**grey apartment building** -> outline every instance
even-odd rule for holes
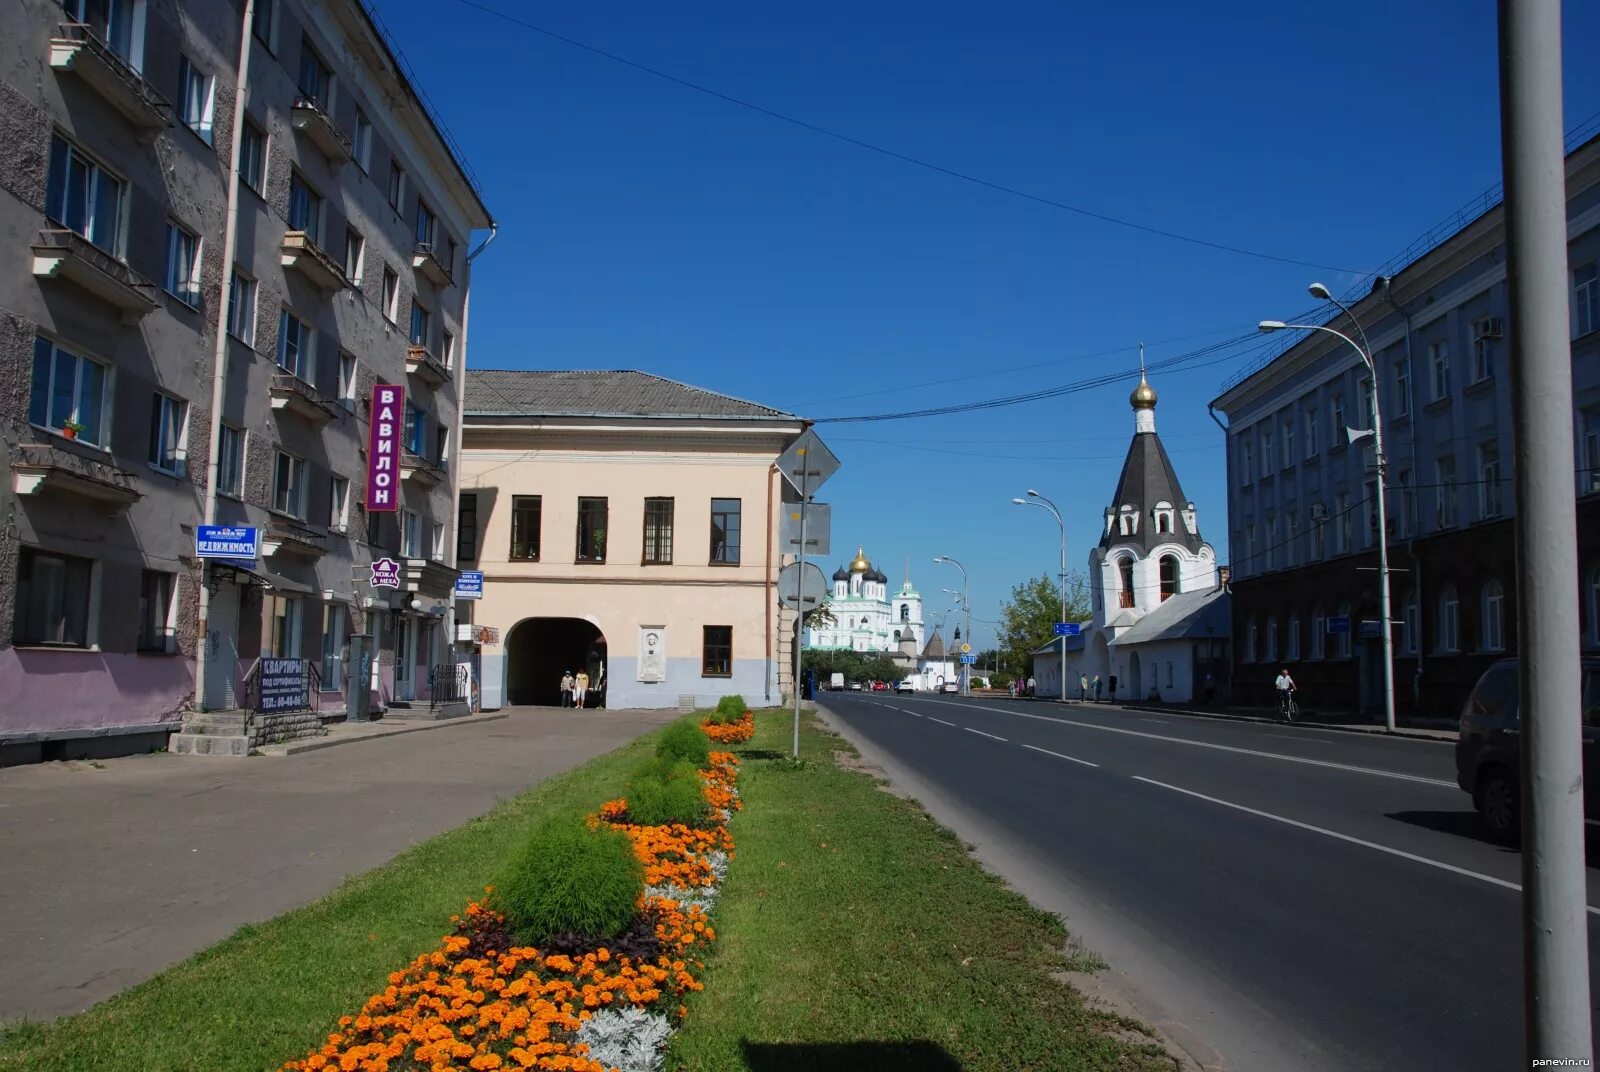
[[[1347,428],[1372,428],[1366,366],[1352,349],[1323,332],[1311,332],[1225,389],[1212,405],[1227,416],[1228,495],[1234,591],[1235,691],[1242,701],[1267,703],[1278,668],[1288,666],[1308,707],[1369,712],[1381,710],[1382,673],[1376,541],[1389,539],[1397,706],[1424,716],[1456,717],[1475,679],[1492,660],[1517,652],[1513,517],[1516,506],[1509,374],[1517,358],[1509,343],[1503,210],[1488,203],[1351,306],[1373,346],[1387,462],[1387,534],[1378,533],[1371,439],[1349,443]],[[1571,356],[1575,406],[1548,419],[1574,421],[1583,646],[1600,646],[1600,163],[1600,137],[1573,148],[1566,159]],[[1328,325],[1353,335],[1342,314]],[[1261,310],[1263,316],[1278,319],[1292,310]]]
[[[136,744],[160,739],[191,711],[241,707],[254,661],[265,655],[303,658],[315,683],[313,708],[326,717],[344,712],[345,641],[353,631],[373,634],[379,654],[369,684],[380,706],[426,698],[429,668],[448,660],[459,432],[472,246],[492,234],[492,221],[463,160],[421,99],[396,52],[362,0],[13,0],[0,17],[0,239],[0,391],[7,522],[0,534],[0,752],[12,761],[67,753],[87,734]],[[398,511],[367,512],[368,402],[375,384],[403,384],[406,406]],[[196,558],[198,525],[256,526],[262,536],[259,558],[224,562]],[[370,588],[370,562],[384,556],[402,563],[399,590]]]

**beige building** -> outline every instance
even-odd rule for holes
[[[481,648],[482,706],[558,703],[563,673],[588,673],[592,698],[612,708],[706,706],[725,694],[739,693],[753,704],[777,702],[786,686],[795,621],[777,600],[779,510],[794,495],[773,464],[807,425],[800,417],[640,372],[468,370],[465,396],[457,554],[460,568],[484,572],[482,599],[457,603],[458,618],[498,630],[498,642]]]

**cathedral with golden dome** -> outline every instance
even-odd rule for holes
[[[914,652],[922,652],[924,639],[923,602],[907,575],[899,590],[891,595],[888,591],[888,577],[873,565],[861,547],[852,561],[835,572],[827,605],[834,618],[833,623],[809,629],[807,644],[810,648],[854,651],[868,653],[901,651],[904,644]]]

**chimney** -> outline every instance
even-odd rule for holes
[[[1231,567],[1227,565],[1222,565],[1218,567],[1218,581],[1217,588],[1223,591],[1227,591],[1231,577]]]

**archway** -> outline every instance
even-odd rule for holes
[[[590,677],[590,691],[586,706],[601,706],[604,699],[607,652],[607,642],[602,632],[590,621],[574,618],[528,618],[514,625],[506,640],[506,702],[510,705],[558,706],[560,702],[560,684],[563,673],[585,671]]]
[[[1141,676],[1141,660],[1139,652],[1135,650],[1129,653],[1129,679],[1127,687],[1127,696],[1134,701],[1141,701],[1144,697]]]

